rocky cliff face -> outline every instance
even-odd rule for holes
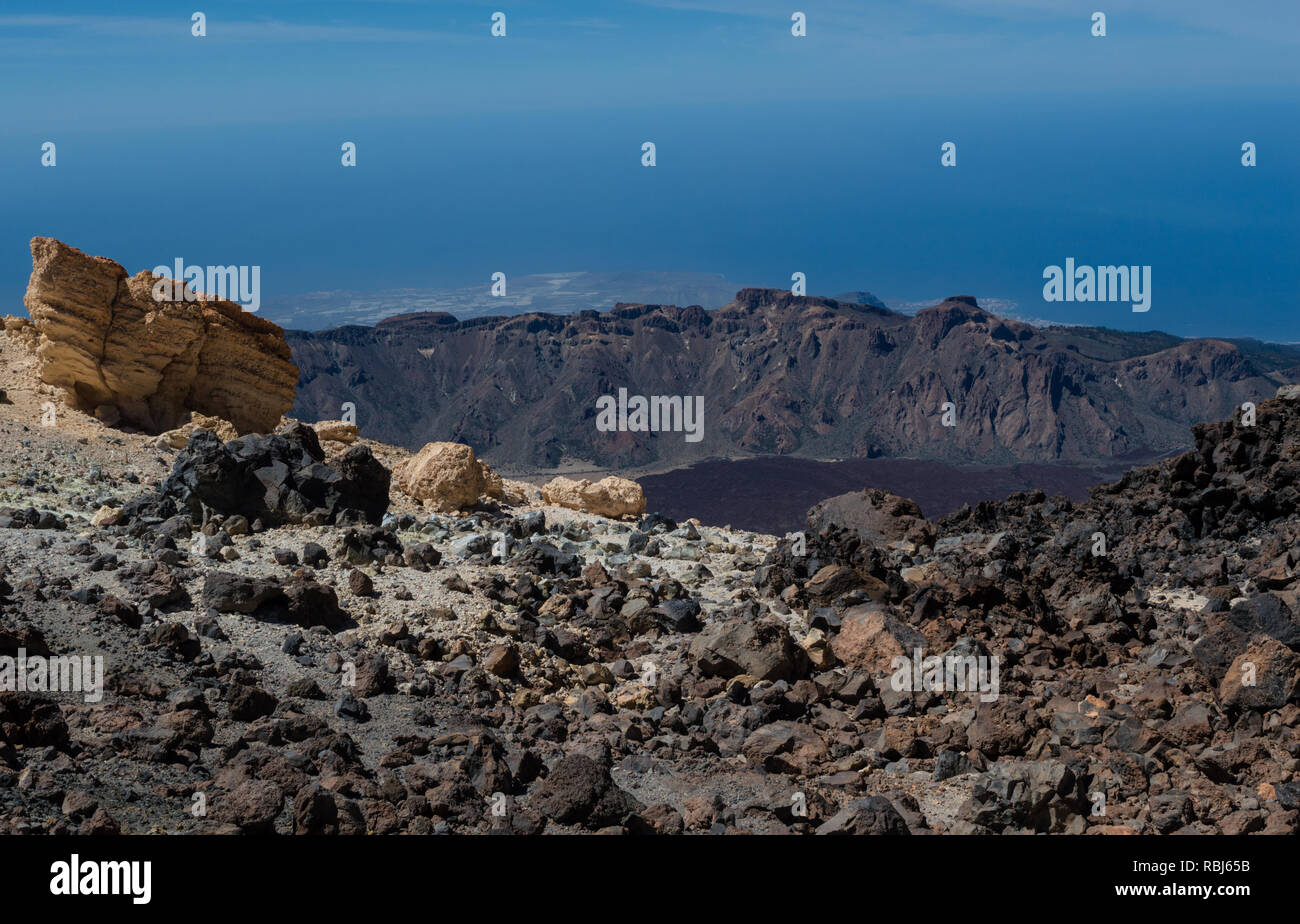
[[[745,289],[725,308],[624,305],[562,317],[539,314],[459,322],[447,314],[401,315],[376,326],[287,335],[301,372],[295,414],[306,419],[338,416],[341,403],[354,401],[364,434],[413,447],[435,437],[471,443],[497,466],[551,467],[568,458],[612,468],[687,463],[711,457],[753,454],[856,457],[907,456],[956,462],[1095,461],[1185,448],[1187,426],[1199,419],[1227,416],[1239,402],[1264,399],[1286,380],[1284,365],[1300,362],[1300,354],[1252,351],[1247,344],[1079,329],[1042,329],[990,315],[970,297],[957,297],[910,317],[879,308],[762,289]],[[602,432],[596,428],[596,400],[623,387],[632,395],[704,395],[704,439],[688,443],[680,433]],[[954,404],[955,426],[943,426],[943,403]]]
[[[41,380],[62,390],[68,404],[111,421],[119,420],[154,433],[174,428],[196,411],[229,420],[240,431],[271,431],[292,405],[297,374],[282,329],[226,300],[205,297],[198,301],[155,301],[152,290],[159,278],[143,271],[130,278],[122,266],[104,257],[91,257],[56,240],[37,237],[32,242],[33,271],[24,301],[37,330]]]

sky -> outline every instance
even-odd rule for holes
[[[1300,2],[987,0],[558,2],[313,2],[71,3],[0,0],[0,313],[21,313],[33,235],[51,235],[135,271],[170,263],[259,265],[263,298],[330,289],[448,288],[489,282],[492,273],[652,270],[718,272],[742,284],[784,287],[801,271],[812,295],[867,288],[890,303],[966,294],[1009,301],[1021,317],[1181,334],[1300,341],[1299,287]],[[1044,302],[1043,270],[1073,257],[1077,264],[1151,266],[1151,311],[1135,314],[1126,303]],[[357,167],[341,166],[341,143],[357,144]],[[956,143],[956,167],[940,166],[941,144]],[[791,36],[791,13],[806,14],[807,36]],[[506,13],[506,37],[489,34],[494,11]],[[207,36],[190,34],[194,9],[206,14]],[[56,142],[57,166],[41,166],[44,142]],[[1092,13],[1106,13],[1106,37],[1092,36]],[[641,166],[644,141],[656,144],[657,165]],[[1245,141],[1256,144],[1257,167],[1241,165]]]

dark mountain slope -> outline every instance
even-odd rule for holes
[[[295,415],[304,419],[338,418],[342,402],[356,402],[358,423],[367,436],[412,447],[436,439],[468,442],[498,465],[518,470],[553,467],[568,459],[617,468],[680,465],[709,458],[781,453],[815,458],[895,456],[984,463],[1104,461],[1184,448],[1189,423],[1228,416],[1243,401],[1261,399],[1288,379],[1279,370],[1300,360],[1293,348],[1077,328],[1040,328],[990,315],[965,295],[907,317],[884,308],[748,288],[722,309],[620,304],[611,311],[456,320],[452,315],[429,313],[393,317],[372,328],[350,327],[312,333],[289,332],[294,359],[301,371]],[[703,440],[688,443],[681,433],[598,432],[595,401],[622,388],[634,395],[704,395]],[[956,426],[942,426],[942,404],[955,404]]]

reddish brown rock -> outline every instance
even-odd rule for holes
[[[859,669],[878,677],[885,677],[893,672],[892,662],[894,657],[901,656],[912,658],[915,650],[926,647],[924,635],[887,614],[882,607],[871,603],[850,608],[845,614],[839,633],[832,643],[833,652],[840,662],[849,667]]]
[[[1265,710],[1281,708],[1295,695],[1300,679],[1300,658],[1286,646],[1271,638],[1260,638],[1255,641],[1230,665],[1219,686],[1219,697],[1226,708]]]
[[[892,541],[910,540],[919,544],[933,541],[934,528],[925,520],[919,507],[911,500],[876,488],[839,495],[820,502],[808,511],[808,523],[815,532],[822,532],[833,527],[842,528],[875,545],[884,545]]]
[[[809,774],[817,764],[826,759],[828,751],[824,742],[812,728],[796,722],[783,720],[760,727],[748,736],[742,748],[744,755],[770,772],[793,774]]]
[[[519,662],[517,651],[512,645],[500,645],[493,648],[484,659],[484,669],[497,676],[505,677],[511,675],[518,668]]]

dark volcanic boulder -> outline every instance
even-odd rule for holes
[[[250,520],[260,519],[269,525],[301,522],[311,516],[332,524],[344,511],[357,510],[370,522],[379,523],[388,507],[390,473],[364,446],[353,446],[334,464],[327,464],[313,429],[296,421],[267,436],[249,434],[224,444],[213,431],[196,430],[176,459],[172,470],[159,492],[178,501],[196,519],[202,519],[206,511],[227,515],[242,514]]]
[[[562,551],[546,541],[529,546],[514,559],[513,564],[537,574],[576,577],[581,573],[582,559],[571,553]]]
[[[1230,663],[1245,650],[1253,637],[1272,638],[1294,650],[1300,649],[1300,622],[1278,594],[1266,593],[1238,601],[1227,613],[1212,613],[1206,615],[1206,629],[1192,648],[1192,655],[1198,667],[1208,680],[1217,685],[1221,682]]]
[[[202,596],[204,604],[220,613],[232,613],[252,614],[265,604],[283,596],[283,590],[275,581],[213,570],[205,575]]]
[[[857,535],[862,541],[877,545],[884,545],[892,541],[907,539],[922,545],[933,541],[934,529],[914,502],[882,490],[870,489],[832,497],[817,504],[808,511],[807,520],[813,533],[825,533],[836,527]]]
[[[308,628],[315,625],[322,625],[333,631],[338,631],[352,624],[350,617],[339,605],[336,593],[330,585],[307,578],[295,576],[285,583],[283,588],[287,603],[289,620],[298,625]]]
[[[68,741],[69,729],[57,704],[52,700],[28,692],[6,691],[0,693],[0,741],[13,745],[36,746],[61,746]]]
[[[969,809],[972,822],[994,831],[1002,831],[1007,828],[1057,833],[1080,833],[1091,805],[1087,797],[1089,779],[1079,776],[1071,766],[1055,759],[1013,764],[996,763],[974,782]]]
[[[795,680],[808,669],[804,652],[796,645],[783,625],[773,619],[749,623],[713,623],[692,642],[689,651],[702,675],[728,678],[742,674],[750,675],[758,680]]]
[[[205,575],[202,596],[204,605],[221,613],[235,612],[249,615],[260,621],[293,623],[306,628],[321,624],[334,632],[350,624],[349,616],[340,608],[336,592],[327,584],[297,575],[283,582],[213,570]]]
[[[340,477],[336,486],[341,508],[359,509],[370,523],[379,523],[388,509],[391,473],[371,452],[368,447],[353,445],[336,462]]]
[[[901,815],[889,800],[882,796],[871,796],[853,802],[829,819],[816,830],[818,835],[909,835],[910,831]]]
[[[583,824],[592,827],[623,824],[628,817],[642,808],[638,801],[615,784],[608,769],[586,755],[574,754],[560,760],[533,793],[532,805],[548,817],[562,824]]]

